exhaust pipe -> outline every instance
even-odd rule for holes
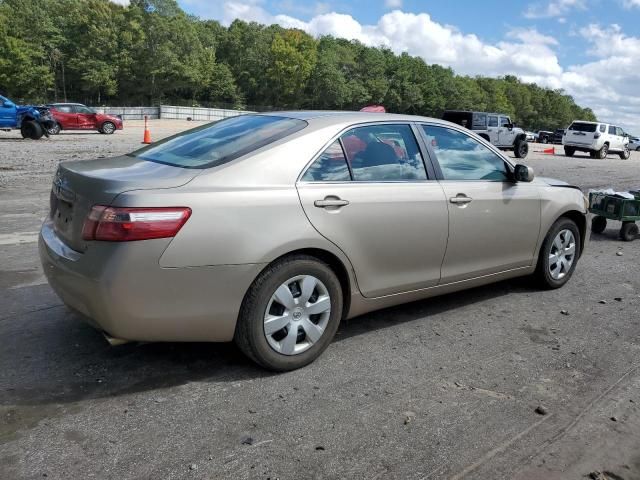
[[[128,340],[113,337],[103,331],[102,333],[105,338],[111,346],[117,346],[125,344],[131,342]]]

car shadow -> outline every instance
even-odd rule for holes
[[[139,392],[159,390],[192,382],[230,382],[269,377],[276,374],[258,367],[245,357],[233,344],[191,343],[132,343],[114,347],[109,346],[100,333],[77,318],[58,302],[53,306],[0,319],[0,333],[12,341],[5,344],[0,354],[0,406],[29,406],[70,403],[88,399],[112,397]],[[422,319],[489,299],[520,292],[534,291],[528,279],[516,279],[465,291],[394,307],[363,315],[343,322],[334,341],[339,342],[352,337],[381,329],[394,328],[404,323]]]

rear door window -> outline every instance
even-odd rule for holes
[[[304,128],[308,124],[303,120],[272,115],[241,115],[201,126],[178,134],[138,150],[129,155],[147,160],[178,167],[203,169],[223,164],[233,160],[290,135]]]
[[[64,113],[72,113],[72,107],[67,105],[61,105],[53,107],[58,111]]]
[[[74,106],[75,113],[82,114],[93,114],[94,112],[93,110],[85,106],[79,105],[75,105],[77,106]]]
[[[352,176],[354,181],[386,181],[421,180],[427,179],[424,163],[411,127],[405,124],[382,124],[354,128],[348,131],[341,137],[347,159],[351,167]]]
[[[331,182],[350,181],[351,177],[345,156],[339,140],[336,140],[315,160],[302,177],[302,181],[317,182]]]
[[[602,124],[599,126],[599,130],[601,133],[605,133],[606,131],[606,125]]]

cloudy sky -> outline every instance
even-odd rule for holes
[[[291,0],[248,0],[242,1],[178,0],[186,11],[204,18],[214,18],[227,25],[236,18],[300,28],[314,35],[330,34],[334,36],[355,39],[372,46],[386,45],[396,52],[406,52],[421,57],[426,61],[452,67],[459,74],[496,76],[514,74],[525,80],[554,88],[563,88],[582,105],[592,107],[600,120],[618,124],[640,136],[640,0],[486,0],[482,2],[429,0],[328,0],[307,2]]]

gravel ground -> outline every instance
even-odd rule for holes
[[[92,133],[65,133],[48,140],[24,141],[14,134],[0,133],[0,289],[0,332],[5,340],[0,351],[0,479],[129,478],[239,479],[363,478],[433,479],[437,478],[578,479],[598,471],[610,479],[640,480],[640,241],[625,244],[617,239],[618,225],[612,224],[603,235],[594,235],[570,283],[558,291],[536,291],[525,278],[368,314],[343,324],[333,344],[317,362],[302,370],[274,376],[249,363],[231,344],[131,344],[110,348],[98,333],[69,314],[47,285],[38,264],[35,237],[47,209],[51,177],[59,160],[117,155],[135,149],[143,137],[140,122],[128,122],[124,131],[108,136]],[[586,189],[597,187],[640,188],[640,152],[624,162],[611,155],[605,160],[537,154],[543,147],[534,144],[526,162],[540,175],[560,178]],[[154,121],[150,124],[154,140],[192,126],[195,122]]]

